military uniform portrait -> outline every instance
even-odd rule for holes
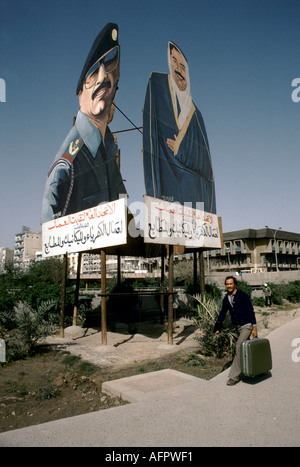
[[[45,186],[42,207],[41,224],[63,216],[91,208],[100,204],[116,200],[122,196],[126,196],[126,191],[116,159],[118,150],[117,144],[108,126],[113,114],[113,102],[116,92],[120,75],[120,50],[118,25],[109,22],[100,32],[96,38],[90,50],[78,81],[76,92],[79,100],[79,110],[74,125],[63,142],[49,170]]]
[[[192,100],[188,61],[178,46],[170,41],[168,45],[168,61],[169,73],[152,72],[147,86],[143,112],[143,158],[146,192],[148,196],[182,204],[188,203],[190,207],[201,209],[210,213],[216,213],[215,189],[212,163],[206,131],[202,115]]]

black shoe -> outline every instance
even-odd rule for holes
[[[232,386],[238,383],[240,381],[238,380],[228,379],[227,383],[225,383],[229,386]]]

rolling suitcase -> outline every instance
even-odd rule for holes
[[[272,369],[272,360],[271,349],[270,344],[268,339],[264,338],[254,338],[256,339],[247,340],[242,343],[241,354],[241,369],[242,373],[246,376],[256,376],[267,372]]]

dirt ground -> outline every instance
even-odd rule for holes
[[[117,325],[115,332],[107,332],[107,345],[102,345],[101,330],[94,328],[86,329],[72,326],[65,329],[63,338],[56,336],[49,338],[41,344],[35,356],[0,367],[0,432],[16,429],[49,421],[113,407],[124,404],[121,400],[109,396],[102,392],[102,382],[167,368],[173,369],[206,379],[210,379],[219,373],[229,361],[229,357],[218,359],[204,356],[199,353],[198,331],[189,319],[182,318],[174,323],[173,345],[168,344],[165,326],[160,324],[140,323],[134,331],[129,329],[127,325]],[[265,337],[273,330],[293,319],[300,316],[300,308],[270,309],[257,307],[255,311],[257,317],[259,337]]]

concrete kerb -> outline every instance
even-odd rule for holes
[[[104,382],[102,386],[103,392],[118,397],[127,402],[139,402],[139,401],[151,398],[154,392],[157,396],[159,393],[164,394],[173,390],[176,389],[176,391],[184,389],[184,385],[193,382],[200,382],[199,378],[170,369],[165,369],[149,373],[123,378],[116,380]]]

